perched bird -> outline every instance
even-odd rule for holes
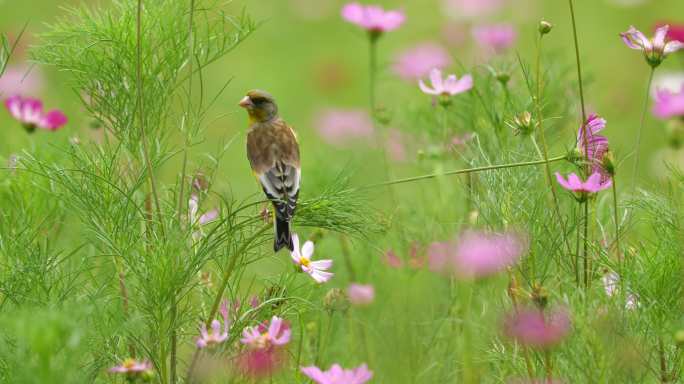
[[[293,250],[292,237],[290,233],[290,224],[296,209],[301,177],[299,145],[294,130],[283,120],[279,117],[277,104],[269,93],[259,90],[252,90],[240,101],[239,106],[247,110],[249,117],[249,128],[247,136],[247,156],[253,171],[264,192],[275,208],[275,229],[274,252],[284,247]]]

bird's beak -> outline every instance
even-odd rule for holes
[[[239,103],[238,105],[243,108],[247,108],[253,105],[252,101],[249,96],[245,96]]]

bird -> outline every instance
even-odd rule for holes
[[[299,145],[295,131],[279,115],[278,107],[275,100],[271,94],[262,90],[250,90],[238,104],[247,111],[249,119],[249,128],[247,133],[246,148],[247,156],[252,170],[263,191],[274,207],[274,253],[284,248],[294,251],[290,225],[296,210],[300,187],[301,173]]]

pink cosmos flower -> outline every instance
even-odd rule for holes
[[[419,82],[419,86],[422,92],[429,95],[442,96],[451,96],[468,91],[473,87],[473,79],[471,75],[467,74],[460,79],[459,79],[453,74],[449,75],[444,81],[442,77],[442,71],[436,68],[433,68],[430,74],[430,79],[432,88],[428,87],[423,81],[422,78]]]
[[[643,51],[647,62],[653,67],[657,66],[670,54],[675,52],[680,49],[684,48],[684,43],[674,40],[666,42],[666,37],[670,28],[667,24],[657,29],[653,38],[649,39],[640,31],[633,26],[626,32],[620,34],[624,42],[629,48]]]
[[[293,234],[292,237],[294,250],[291,253],[291,257],[293,262],[296,266],[300,267],[302,271],[307,273],[318,283],[322,283],[326,282],[332,278],[334,274],[326,271],[332,267],[333,261],[329,259],[323,260],[312,261],[311,258],[314,252],[314,245],[312,241],[306,241],[300,251],[299,246],[299,239],[297,234]]]
[[[526,309],[521,309],[514,313],[507,316],[504,322],[504,330],[506,335],[521,344],[536,348],[545,349],[549,348],[558,344],[566,337],[570,329],[570,318],[568,312],[564,309],[551,310],[546,313],[536,308],[530,308]]]
[[[396,254],[394,250],[391,249],[384,253],[383,259],[384,263],[388,266],[392,268],[401,268],[403,265],[403,260]]]
[[[513,232],[494,233],[471,231],[466,231],[460,237],[455,245],[453,256],[453,262],[456,275],[462,278],[485,277],[496,273],[515,264],[526,250],[526,242],[521,235]]]
[[[368,285],[352,283],[347,287],[347,295],[350,301],[354,305],[361,306],[371,304],[375,297],[375,291],[373,286],[369,284]]]
[[[672,23],[665,23],[661,22],[656,24],[656,30],[664,26],[669,25],[669,30],[668,30],[666,38],[672,41],[678,41],[684,43],[684,24]]]
[[[443,0],[445,12],[450,16],[456,19],[474,19],[491,14],[499,10],[504,5],[504,0]]]
[[[566,180],[560,173],[556,172],[556,177],[559,184],[564,188],[570,191],[578,193],[583,196],[601,191],[608,188],[612,185],[612,180],[609,179],[604,182],[601,182],[602,175],[598,172],[594,172],[584,183],[575,173],[571,173]]]
[[[577,147],[580,153],[591,163],[592,173],[596,172],[601,174],[600,184],[606,183],[612,177],[604,167],[603,161],[609,150],[609,143],[607,137],[597,134],[606,127],[606,120],[592,113],[587,119],[586,123],[578,128],[577,139]],[[585,139],[585,132],[586,134],[586,142]]]
[[[618,290],[618,286],[619,278],[618,274],[614,272],[608,272],[601,279],[605,292],[608,297],[612,297],[616,294]]]
[[[474,27],[472,33],[478,45],[491,48],[495,53],[502,53],[514,45],[517,39],[517,32],[514,26],[510,24],[493,24],[491,25],[485,25]]]
[[[141,362],[131,358],[125,360],[119,365],[113,367],[109,369],[109,373],[124,374],[128,377],[133,378],[144,377],[148,377],[153,374],[153,369],[152,364],[148,361],[143,361]]]
[[[384,32],[392,31],[399,28],[405,21],[406,18],[404,12],[397,10],[386,11],[381,6],[373,5],[365,6],[355,2],[344,5],[342,9],[341,15],[345,20],[366,30],[374,36],[378,36]]]
[[[20,66],[8,66],[0,78],[0,96],[11,95],[22,93],[27,94],[34,94],[38,93],[42,90],[44,81],[41,73],[37,67],[31,67],[27,65],[22,65]]]
[[[369,381],[373,376],[373,372],[369,370],[366,364],[364,364],[354,369],[344,369],[338,364],[334,364],[328,371],[321,371],[321,369],[315,366],[303,367],[300,369],[304,374],[318,384],[363,384]]]
[[[400,53],[395,60],[393,67],[394,72],[398,74],[403,79],[409,81],[415,81],[429,74],[431,70],[435,68],[442,69],[448,66],[453,62],[447,50],[440,45],[434,42],[423,42]]]
[[[447,242],[434,242],[429,245],[427,250],[428,260],[428,269],[433,272],[439,272],[449,268],[451,251],[454,247],[454,244]]]
[[[25,98],[18,95],[14,95],[5,100],[5,105],[11,115],[23,125],[28,132],[32,132],[37,128],[55,131],[59,129],[67,123],[67,118],[62,111],[56,109],[45,113],[43,110],[43,105],[40,100],[31,98]]]
[[[314,124],[317,128],[318,133],[327,143],[338,146],[342,146],[348,142],[354,140],[372,138],[374,132],[372,120],[367,111],[354,109],[346,110],[327,109],[319,114]]]
[[[188,202],[188,218],[191,227],[196,229],[193,233],[192,237],[194,242],[199,241],[204,234],[202,227],[216,220],[219,216],[219,212],[217,209],[213,209],[198,216],[199,210],[199,196],[193,193]]]
[[[265,325],[261,325],[250,327],[246,327],[243,331],[240,342],[254,349],[267,349],[274,346],[278,347],[286,344],[290,341],[291,331],[289,324],[282,319],[276,316],[273,316],[267,329]]]
[[[244,352],[239,355],[236,360],[239,371],[244,375],[255,379],[259,379],[273,375],[276,372],[285,364],[286,356],[282,349],[269,348],[267,349],[251,349]]]
[[[684,116],[684,85],[682,85],[681,91],[674,93],[668,90],[659,90],[657,93],[655,103],[653,109],[653,114],[660,119],[668,119],[670,118]]]
[[[228,332],[230,324],[228,309],[228,304],[227,300],[224,300],[221,305],[220,312],[223,319],[223,329],[221,329],[221,323],[215,319],[211,322],[211,330],[207,330],[206,324],[202,323],[200,330],[200,336],[196,342],[197,347],[201,349],[214,346],[225,342],[228,338]]]

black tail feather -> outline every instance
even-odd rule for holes
[[[291,251],[295,250],[292,243],[292,238],[290,232],[289,222],[285,220],[278,218],[276,214],[275,223],[274,251],[277,252],[282,248],[285,247]]]

